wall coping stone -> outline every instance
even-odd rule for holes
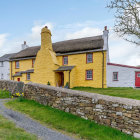
[[[62,92],[67,93],[73,95],[85,97],[92,98],[99,100],[103,100],[112,102],[116,102],[122,104],[124,104],[130,106],[140,106],[140,100],[132,99],[124,98],[120,97],[116,97],[105,95],[103,95],[95,93],[91,93],[82,91],[74,90],[63,88],[50,86],[36,83],[29,82],[28,84],[27,82],[27,85],[31,85],[36,86],[42,88],[44,88],[57,91],[58,92]]]

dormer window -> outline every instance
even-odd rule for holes
[[[64,56],[63,59],[63,65],[67,65],[68,63],[68,56]]]
[[[15,61],[15,68],[18,69],[19,67],[19,61]]]
[[[93,53],[89,53],[87,54],[86,55],[86,63],[93,63]]]

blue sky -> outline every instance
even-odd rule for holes
[[[0,56],[6,53],[8,53],[20,51],[22,42],[26,40],[29,46],[40,45],[40,30],[43,26],[48,25],[52,32],[52,38],[53,42],[69,39],[84,37],[92,36],[102,34],[103,28],[107,25],[110,31],[110,36],[109,40],[110,52],[111,61],[118,63],[134,65],[139,65],[140,57],[138,53],[140,50],[137,46],[137,48],[130,44],[117,37],[117,36],[112,30],[114,23],[114,19],[113,12],[106,8],[107,3],[111,0],[1,0],[0,3],[0,47],[1,51]]]

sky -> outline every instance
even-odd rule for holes
[[[109,32],[109,44],[110,62],[136,66],[140,64],[140,46],[136,46],[123,40],[124,39],[120,38],[114,33],[113,28],[115,20],[114,19],[114,12],[106,8],[107,4],[110,0],[0,0],[0,56],[4,55],[4,54],[17,52],[21,50],[21,45],[25,40],[29,46],[35,46],[41,44],[41,35],[40,37],[41,28],[47,25],[52,33],[52,42],[56,42],[64,40],[93,36],[99,35],[103,33],[104,26],[108,26]]]

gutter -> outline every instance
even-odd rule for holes
[[[11,80],[13,80],[12,77],[12,60],[11,63]]]
[[[102,60],[102,88],[104,88],[104,52],[102,50],[102,57],[103,55]]]

